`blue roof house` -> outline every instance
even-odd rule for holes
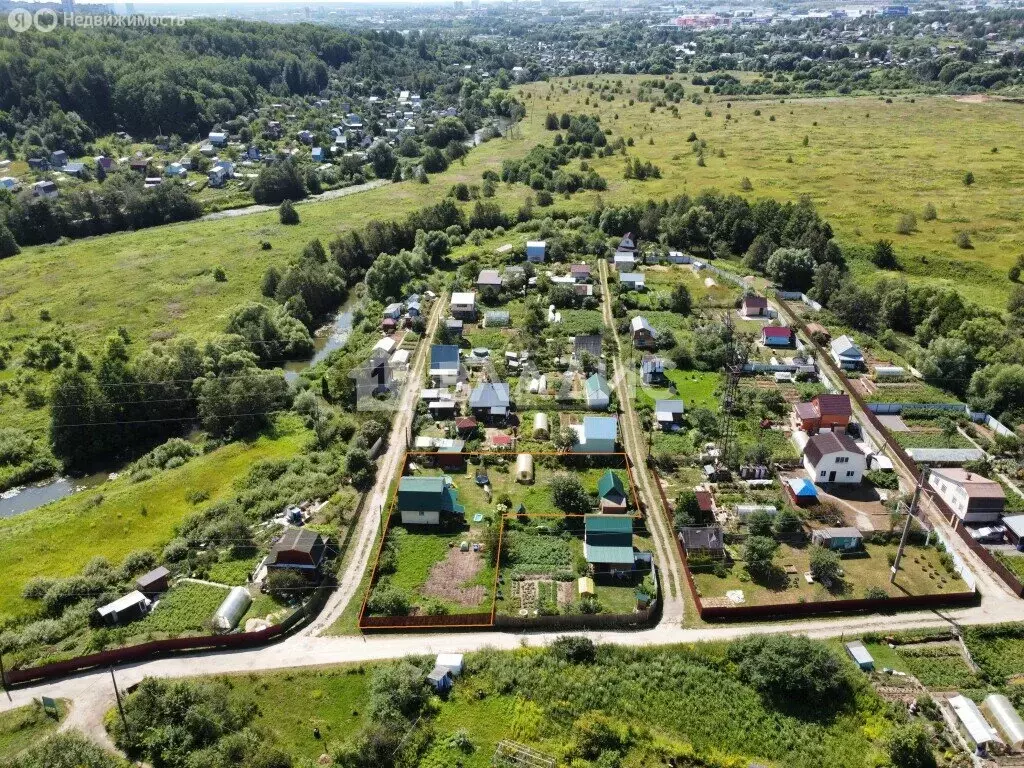
[[[431,349],[430,364],[430,375],[435,385],[440,386],[451,386],[457,384],[460,367],[460,357],[458,345],[433,345]]]
[[[472,391],[469,398],[469,407],[475,417],[487,423],[495,420],[499,421],[507,418],[511,405],[509,384],[501,382],[495,383],[480,383]]]
[[[571,426],[577,435],[577,441],[572,450],[577,453],[615,453],[617,440],[617,419],[613,417],[601,416],[585,416],[581,425]]]
[[[528,241],[526,245],[526,252],[527,260],[532,263],[544,263],[546,254],[546,241]]]
[[[644,274],[639,272],[620,272],[619,279],[621,285],[630,290],[642,291],[646,287]]]

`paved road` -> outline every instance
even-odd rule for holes
[[[389,180],[374,180],[366,183],[328,191],[318,195],[314,195],[296,202],[297,205],[313,202],[330,200],[364,192],[391,183]],[[208,221],[238,217],[275,210],[279,206],[273,205],[254,204],[248,206],[211,213],[203,216],[198,220]]]
[[[633,463],[634,473],[647,513],[645,519],[655,544],[656,564],[662,577],[663,621],[678,624],[684,616],[684,588],[680,575],[682,567],[673,537],[673,532],[663,517],[660,496],[654,489],[645,461],[646,451],[643,442],[643,434],[634,407],[632,393],[635,376],[631,365],[627,366],[611,306],[611,294],[609,290],[607,260],[601,259],[598,263],[603,295],[602,311],[605,325],[610,330],[615,346],[615,366],[614,384],[622,410],[620,424],[623,446]]]
[[[317,618],[297,634],[304,636],[316,635],[329,628],[344,611],[355,594],[374,551],[383,511],[388,502],[387,493],[391,481],[400,469],[399,465],[405,454],[408,431],[416,412],[416,402],[429,356],[430,345],[447,302],[447,293],[442,293],[434,302],[425,332],[422,336],[410,366],[394,417],[386,451],[378,466],[375,483],[361,516],[351,549],[353,553],[336,589]]]

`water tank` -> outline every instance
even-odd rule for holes
[[[226,632],[234,629],[252,604],[252,600],[246,588],[239,586],[234,586],[230,591],[213,615],[212,624],[216,630]]]
[[[1007,697],[1002,694],[991,694],[984,701],[984,705],[990,714],[998,729],[1006,739],[1006,743],[1011,749],[1020,750],[1024,745],[1024,722]]]

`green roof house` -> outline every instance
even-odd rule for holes
[[[440,525],[443,520],[464,517],[465,509],[458,502],[457,492],[449,476],[424,477],[412,477],[406,476],[401,479],[398,492],[398,507],[402,523],[408,525]]]
[[[624,485],[619,475],[608,469],[598,482],[599,509],[603,513],[625,513],[627,508],[627,497]]]
[[[632,571],[635,560],[634,548],[632,544],[633,524],[631,518],[619,516],[587,515],[585,519],[584,553],[587,561],[598,572]]]

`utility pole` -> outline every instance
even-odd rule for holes
[[[119,713],[122,723],[124,727],[127,741],[130,743],[131,739],[130,729],[126,718],[120,694],[114,674],[114,671],[112,665],[109,669],[113,685]]]
[[[927,477],[928,470],[926,466],[922,471],[917,483],[902,534],[901,539],[891,571],[890,583],[894,583],[898,572],[908,536],[911,523],[917,508],[922,490]]]

